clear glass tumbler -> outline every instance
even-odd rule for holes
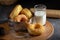
[[[35,8],[34,13],[34,23],[39,23],[43,25],[47,24],[46,23],[46,6],[42,4],[38,4],[34,6],[34,10]]]

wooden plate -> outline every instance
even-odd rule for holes
[[[9,40],[44,40],[49,38],[53,35],[54,31],[54,28],[52,24],[48,21],[47,20],[45,27],[44,25],[45,31],[45,32],[39,36],[35,36],[26,38],[19,38],[15,39],[11,34],[6,35],[4,38],[4,39]]]

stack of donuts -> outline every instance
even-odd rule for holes
[[[29,23],[30,18],[34,17],[33,16],[32,13],[28,8],[24,8],[20,5],[16,5],[16,6],[12,11],[9,17],[10,17],[11,20],[15,22],[22,22],[22,21],[26,23],[26,29],[27,29],[29,34],[32,35],[41,35],[45,30],[45,28],[43,27],[44,26],[38,23],[34,23],[34,24]]]

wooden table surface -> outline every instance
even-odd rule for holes
[[[46,31],[41,35],[39,36],[26,39],[25,38],[21,39],[15,39],[18,40],[45,40],[49,38],[53,35],[54,31],[54,27],[52,26],[50,22],[47,21],[45,27],[44,27]],[[2,39],[9,40],[15,40],[14,36],[13,38],[11,34],[7,33],[4,37],[2,37]],[[8,23],[3,23],[5,24],[0,24],[0,27],[4,27],[4,28],[6,31],[7,32],[9,31],[9,27]]]

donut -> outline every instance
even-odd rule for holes
[[[16,16],[14,19],[15,22],[27,21],[29,19],[23,14],[19,14],[21,15]]]
[[[29,24],[27,28],[27,29],[29,33],[29,34],[34,35],[41,35],[45,30],[44,26],[38,23],[34,24]]]
[[[33,17],[32,16],[32,14],[30,10],[26,8],[25,8],[21,11],[22,12],[20,13],[25,15],[29,18]]]
[[[15,16],[19,15],[19,14],[22,10],[23,9],[21,5],[16,5],[16,7],[14,8],[10,14],[10,18],[13,19],[14,19]]]

